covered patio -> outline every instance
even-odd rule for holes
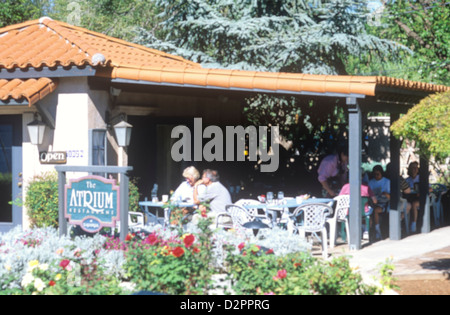
[[[259,93],[271,95],[292,96],[306,100],[327,101],[333,100],[348,111],[349,151],[349,170],[351,190],[350,195],[350,250],[358,250],[362,248],[361,215],[361,172],[364,133],[363,127],[369,113],[389,113],[391,124],[424,98],[435,93],[446,91],[448,87],[384,77],[372,77],[328,76],[280,73],[266,73],[197,68],[193,69],[122,69],[118,68],[108,73],[101,71],[99,76],[106,80],[101,84],[110,84],[113,88],[123,91],[135,90],[138,86],[142,92],[157,91],[165,94],[194,96],[200,98],[219,98],[225,95],[232,99],[243,99]],[[399,175],[400,171],[400,153],[401,141],[392,136],[390,138],[391,182],[391,197],[389,217],[389,236],[392,241],[402,239],[401,226],[402,210],[398,208],[400,197]],[[421,182],[421,190],[425,192],[428,187],[428,161],[421,159],[421,178],[427,179]],[[423,211],[422,233],[430,233],[430,213]],[[427,196],[422,194],[421,200],[422,210]],[[311,181],[317,180],[314,173]]]
[[[361,249],[361,178],[363,122],[368,112],[390,113],[392,123],[403,113],[429,95],[445,91],[450,87],[408,81],[386,77],[376,77],[317,75],[214,69],[207,69],[198,64],[182,58],[106,36],[98,33],[47,18],[40,19],[0,29],[0,47],[5,47],[0,56],[0,105],[0,114],[25,114],[31,108],[39,112],[43,118],[56,129],[45,145],[67,152],[67,135],[94,130],[100,126],[106,130],[114,116],[121,115],[130,119],[134,117],[152,117],[142,123],[155,125],[160,121],[180,124],[198,117],[205,117],[205,124],[212,124],[219,120],[224,124],[242,124],[242,109],[245,98],[260,94],[284,96],[294,96],[299,99],[332,102],[348,111],[350,183],[351,187],[350,219],[352,250]],[[399,199],[399,183],[396,175],[391,178],[391,239],[400,239],[400,212],[396,209]],[[129,164],[131,156],[140,154],[118,147],[108,130],[109,151],[114,151],[113,163],[122,166]],[[392,137],[390,144],[392,172],[399,175],[399,156],[400,142]],[[85,122],[69,130],[68,126],[80,103],[86,109]],[[71,95],[85,95],[76,106],[69,103]],[[162,172],[172,172],[170,168],[156,164],[152,166]],[[167,147],[154,143],[153,147],[167,155]],[[85,143],[80,143],[84,153],[91,156],[90,147]],[[427,178],[426,161],[422,161],[422,178]],[[429,231],[429,220],[424,219],[423,232]],[[141,134],[142,141],[156,142]],[[428,184],[424,180],[421,185],[426,188]],[[30,165],[27,171],[36,172]],[[82,163],[92,163],[85,158]],[[68,120],[60,123],[61,117]],[[421,196],[423,205],[426,196]],[[139,136],[135,131],[133,137]]]

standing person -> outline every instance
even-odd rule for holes
[[[329,197],[333,198],[333,197],[337,196],[339,192],[343,185],[347,182],[348,174],[348,148],[340,148],[336,154],[329,155],[324,158],[321,163],[318,170],[318,180],[321,184],[325,194]]]
[[[375,207],[374,212],[374,218],[376,234],[377,239],[382,239],[381,231],[379,223],[379,215],[387,210],[389,204],[390,198],[390,180],[383,176],[383,169],[380,165],[376,165],[373,169],[372,173],[374,178],[369,181],[369,186],[375,195],[378,202]]]
[[[210,202],[210,212],[206,215],[209,217],[215,219],[218,214],[224,212],[226,206],[232,204],[231,196],[228,190],[219,181],[219,175],[217,171],[208,169],[203,172],[202,179],[196,182],[194,186],[194,203],[199,205],[199,209],[202,213],[206,211],[206,207],[199,204],[202,202]],[[199,190],[199,186],[204,185],[206,188],[200,191]],[[194,218],[195,221],[195,215]]]

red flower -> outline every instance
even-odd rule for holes
[[[157,244],[158,242],[159,241],[157,235],[153,233],[148,236],[144,242],[144,244],[147,244],[152,246]]]
[[[194,246],[193,252],[196,253],[200,253],[201,250],[199,248],[195,247]]]
[[[238,249],[241,251],[244,249],[245,245],[245,243],[241,243],[238,245]]]
[[[49,288],[50,287],[52,287],[56,285],[56,282],[52,280],[48,283]]]
[[[287,272],[284,268],[283,270],[279,270],[277,274],[277,278],[279,279],[283,279],[287,277]]]
[[[172,250],[172,254],[177,258],[178,258],[184,255],[184,252],[183,248],[179,247],[176,247],[176,248]]]
[[[126,239],[125,237],[125,241],[129,242],[130,241],[133,239],[133,235],[131,234],[127,234]]]
[[[195,240],[195,239],[194,235],[190,234],[186,236],[185,236],[183,240],[186,248],[190,248],[194,242]]]
[[[65,259],[67,260],[62,260],[59,266],[65,270],[68,266],[70,264],[70,260],[69,260]]]
[[[274,253],[273,249],[270,249],[267,251],[266,252],[267,255],[271,254],[275,254]]]

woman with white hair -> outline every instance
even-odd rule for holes
[[[193,202],[194,186],[196,182],[200,179],[200,173],[195,167],[191,166],[184,170],[183,174],[182,174],[185,179],[185,181],[176,189],[171,198],[172,200],[177,201],[189,202]]]

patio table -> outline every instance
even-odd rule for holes
[[[313,203],[324,203],[329,204],[327,203],[333,202],[334,204],[334,199],[328,198],[311,198],[298,202],[296,198],[286,198],[280,202],[255,204],[244,205],[244,208],[249,209],[255,209],[255,208],[264,210],[272,215],[272,224],[276,226],[278,214],[285,210],[285,208],[294,209],[302,205]]]
[[[153,207],[151,208],[156,208],[163,209],[164,211],[164,218],[163,225],[164,227],[170,225],[170,222],[171,210],[167,202],[157,201],[159,202],[152,201],[148,201],[147,197],[144,202],[139,202],[139,206],[143,209],[147,217],[154,217],[154,220],[158,221],[158,217],[149,212],[148,208]],[[182,208],[192,208],[196,206],[196,205],[191,202],[173,202],[172,200],[172,204]]]

